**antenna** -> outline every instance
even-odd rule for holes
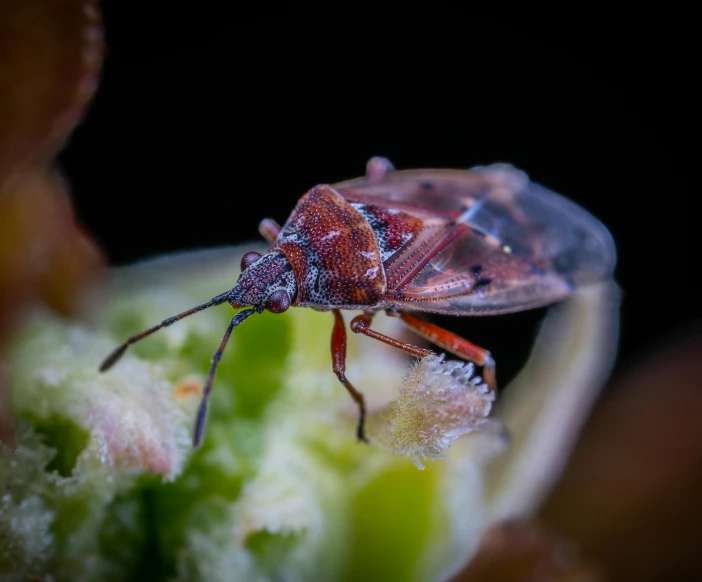
[[[164,320],[159,324],[155,326],[130,337],[105,358],[99,368],[99,372],[105,372],[111,368],[124,354],[129,346],[165,327],[169,326],[182,319],[212,306],[218,305],[226,301],[229,294],[229,292],[217,296],[208,302],[197,306],[179,314],[168,318]]]
[[[230,323],[211,361],[211,366],[205,383],[203,387],[202,398],[196,416],[192,440],[193,446],[198,447],[202,441],[207,415],[209,397],[211,392],[217,366],[234,328],[240,324],[253,314],[256,313],[256,309],[250,308],[237,313]],[[193,314],[226,301],[230,291],[212,298],[209,302],[199,305],[177,315],[167,318],[157,325],[132,336],[108,355],[99,367],[100,372],[106,372],[122,357],[130,345],[135,343],[157,331]]]
[[[217,366],[220,360],[234,327],[240,324],[250,316],[256,312],[254,309],[247,309],[238,313],[231,321],[223,337],[219,347],[214,354],[211,361],[211,366],[205,383],[203,387],[202,398],[196,414],[196,419],[193,432],[192,441],[193,446],[197,448],[201,444],[207,417],[208,402],[212,387]]]

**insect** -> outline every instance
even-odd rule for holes
[[[611,276],[617,255],[609,232],[597,219],[571,201],[532,182],[523,173],[506,164],[462,170],[416,170],[396,171],[387,159],[376,157],[367,162],[366,176],[332,185],[318,185],[305,193],[282,228],[270,218],[262,220],[259,231],[272,246],[266,254],[247,252],[241,259],[242,272],[234,288],[127,339],[106,358],[99,369],[104,372],[114,365],[131,345],[165,327],[202,310],[226,302],[235,308],[246,308],[234,315],[212,360],[193,428],[193,446],[199,446],[203,438],[208,404],[216,369],[233,329],[254,314],[263,312],[282,313],[292,306],[332,312],[334,323],[331,339],[332,370],[359,407],[357,438],[364,442],[365,401],[363,396],[346,377],[346,333],[342,310],[362,310],[350,323],[351,330],[395,347],[419,358],[435,352],[383,335],[370,326],[378,310],[399,318],[413,331],[443,349],[482,367],[484,380],[490,390],[496,390],[495,363],[488,351],[415,315],[420,312],[464,316],[493,315],[541,307],[569,297],[576,288]]]

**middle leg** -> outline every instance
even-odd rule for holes
[[[402,350],[410,354],[420,358],[435,354],[433,351],[415,346],[395,339],[369,328],[374,314],[371,312],[366,312],[352,319],[350,326],[353,333],[360,333],[367,336]]]

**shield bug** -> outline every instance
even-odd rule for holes
[[[350,323],[350,329],[421,358],[434,352],[386,336],[371,328],[373,315],[381,310],[402,320],[413,331],[443,349],[483,367],[483,377],[490,390],[496,390],[495,363],[486,350],[415,315],[422,312],[460,316],[494,315],[544,306],[568,297],[576,288],[611,276],[617,255],[609,231],[588,212],[567,199],[529,181],[526,175],[510,166],[498,165],[462,170],[418,170],[396,171],[386,158],[370,159],[365,176],[332,185],[317,185],[301,198],[282,228],[271,219],[262,220],[259,231],[272,246],[266,254],[248,252],[241,258],[241,273],[235,286],[205,303],[189,309],[129,338],[105,359],[99,370],[108,371],[131,345],[158,330],[202,310],[226,302],[237,308],[246,308],[234,315],[214,356],[204,386],[193,432],[193,446],[201,444],[215,371],[233,329],[254,314],[267,310],[280,314],[292,306],[333,312],[334,324],[331,339],[332,370],[359,406],[357,437],[364,441],[365,404],[363,396],[346,377],[346,332],[341,310],[362,310]]]

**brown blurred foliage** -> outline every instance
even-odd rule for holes
[[[455,580],[482,582],[602,580],[617,582],[681,581],[702,580],[702,495],[702,430],[702,330],[664,346],[614,383],[587,423],[562,477],[540,511],[536,522],[502,523],[487,533],[477,555]]]
[[[597,557],[614,581],[672,581],[702,580],[702,448],[702,331],[660,349],[654,356],[640,364],[616,384],[611,395],[602,402],[586,428],[564,475],[541,512],[541,521],[578,542],[584,553]]]
[[[470,563],[452,582],[543,582],[604,582],[605,578],[600,568],[591,562],[583,559],[576,545],[547,531],[535,522],[526,520],[500,523],[490,528],[484,535],[476,555]]]
[[[72,314],[79,306],[83,288],[99,276],[103,262],[100,251],[77,225],[66,186],[54,165],[54,158],[83,114],[97,84],[103,49],[98,3],[91,0],[3,0],[0,4],[0,343],[20,320],[27,307],[40,300],[63,314]],[[12,441],[6,389],[0,373],[0,441]]]

